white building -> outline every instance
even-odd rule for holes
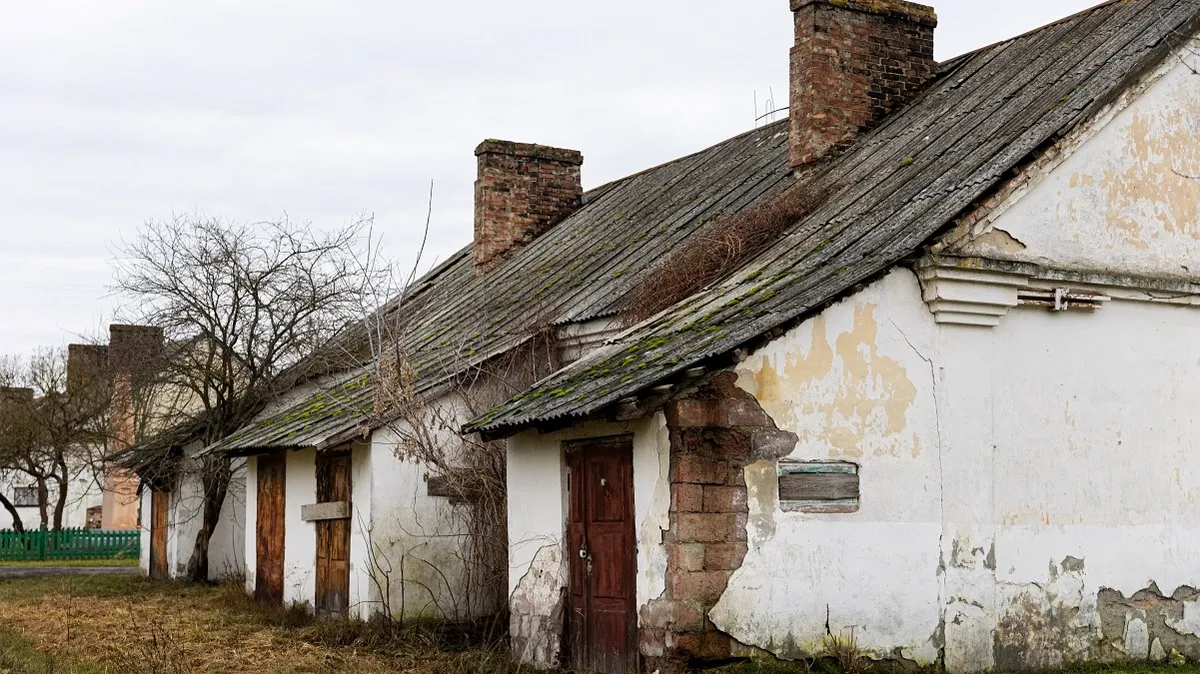
[[[828,652],[831,639],[853,639],[868,656],[966,671],[1040,669],[1080,661],[1198,659],[1200,445],[1192,426],[1200,398],[1200,70],[1195,34],[1200,3],[1163,0],[1111,3],[931,68],[933,14],[911,3],[793,0],[797,28],[788,150],[771,146],[781,129],[773,126],[727,143],[698,180],[713,200],[729,182],[763,179],[727,166],[738,151],[791,166],[823,197],[737,272],[645,322],[467,427],[509,441],[510,591],[515,651],[532,665],[572,662],[604,671],[677,670],[689,661],[738,656],[800,658]],[[854,117],[925,69],[935,73],[926,88],[880,120]],[[888,47],[897,67],[872,70]]]

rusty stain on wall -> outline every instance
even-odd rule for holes
[[[889,440],[884,446],[876,447],[875,454],[897,455],[905,448],[915,457],[921,452],[919,443],[910,441],[913,435],[903,433],[907,426],[907,414],[916,397],[917,389],[899,362],[879,352],[879,324],[875,315],[877,303],[862,303],[855,306],[852,327],[830,339],[826,317],[822,315],[812,319],[810,342],[807,350],[795,349],[781,358],[782,364],[764,359],[754,374],[755,395],[765,410],[783,426],[797,429],[802,441],[817,441],[828,444],[834,457],[858,458],[863,455],[864,440],[872,429],[875,436]],[[807,429],[817,437],[804,437]],[[799,423],[802,417],[809,423]]]

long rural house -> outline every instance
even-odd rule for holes
[[[246,589],[266,603],[309,604],[318,614],[462,619],[508,609],[514,655],[529,665],[614,672],[679,671],[690,663],[746,656],[805,657],[850,638],[871,657],[966,671],[1036,669],[1077,661],[1200,658],[1197,483],[1200,461],[1191,419],[1200,401],[1200,116],[1200,0],[1114,1],[941,64],[933,61],[936,14],[929,7],[892,0],[792,0],[791,99],[790,116],[672,162],[584,192],[578,151],[491,140],[478,146],[474,242],[417,282],[345,344],[362,366],[292,392],[211,451],[245,457]]]

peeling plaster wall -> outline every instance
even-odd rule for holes
[[[315,597],[316,556],[317,552],[315,522],[303,522],[301,515],[301,506],[316,503],[315,449],[310,449],[286,452],[284,514],[285,525],[284,548],[283,597],[284,605],[314,605]]]
[[[490,605],[479,583],[469,577],[469,507],[451,504],[448,498],[429,495],[425,477],[432,471],[419,461],[397,458],[403,432],[399,423],[372,433],[371,448],[373,510],[369,529],[356,527],[356,537],[362,539],[361,555],[364,572],[369,563],[365,557],[368,537],[377,556],[376,581],[365,575],[373,598],[378,600],[384,590],[382,583],[390,587],[388,605],[394,617],[408,619],[452,617],[456,619],[487,612]],[[442,440],[455,446],[461,441],[447,428]]]
[[[555,667],[559,653],[568,567],[564,548],[567,511],[563,441],[629,434],[633,436],[634,517],[638,551],[636,596],[639,609],[665,592],[667,560],[662,533],[669,529],[670,485],[670,441],[664,414],[657,413],[648,418],[628,423],[588,423],[547,435],[528,430],[508,440],[509,538],[509,592],[514,653],[523,663],[543,668]]]
[[[1096,269],[1116,266],[1131,274],[1185,276],[1200,271],[1200,119],[1200,77],[1179,62],[1181,58],[1193,68],[1200,66],[1200,57],[1194,46],[1170,59],[1143,83],[1144,93],[1132,92],[1067,140],[1067,144],[1082,142],[1045,180],[1014,196],[1012,205],[1002,205],[1004,223],[997,221],[993,230],[976,228],[973,241],[957,248],[956,253],[1032,262],[1053,261],[1058,267]]]
[[[183,461],[180,478],[168,498],[167,561],[168,574],[172,578],[186,578],[186,568],[195,547],[196,537],[202,525],[203,515],[203,487],[193,459],[188,458]],[[244,459],[234,459],[232,463],[232,476],[215,531],[210,539],[208,581],[218,581],[230,574],[235,575],[245,568],[244,555],[246,525],[246,472]],[[141,526],[144,563],[143,571],[149,574],[149,556],[152,490],[147,486],[142,489],[141,501],[142,517]],[[199,448],[194,445],[188,451],[194,451]]]
[[[940,459],[931,365],[926,359],[934,337],[934,325],[921,300],[915,276],[899,270],[855,296],[794,329],[738,366],[738,385],[755,396],[780,429],[795,432],[800,439],[789,458],[809,460],[834,459],[860,463],[861,498],[858,512],[846,514],[810,514],[780,511],[775,462],[761,462],[747,467],[749,552],[710,617],[718,627],[740,641],[789,658],[821,650],[827,626],[836,634],[853,632],[861,647],[880,654],[897,654],[923,663],[936,660],[939,642]]]
[[[1072,661],[1200,655],[1197,560],[1200,556],[1200,443],[1195,412],[1200,405],[1200,310],[1115,299],[1093,314],[1017,307],[992,328],[934,324],[911,271],[898,270],[779,338],[737,366],[738,381],[783,428],[800,437],[791,459],[852,461],[860,465],[860,509],[846,515],[785,512],[778,506],[776,464],[762,462],[745,469],[749,491],[748,554],[709,618],[740,642],[789,658],[821,650],[826,631],[853,635],[874,656],[936,662],[940,648],[951,671],[1048,668]]]

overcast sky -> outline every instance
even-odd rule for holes
[[[779,105],[786,105],[788,52],[793,38],[787,0],[608,0],[602,3],[569,0],[341,1],[0,0],[0,353],[22,353],[96,333],[113,318],[115,299],[107,293],[113,245],[144,221],[196,210],[237,220],[260,221],[286,214],[319,227],[339,226],[362,212],[374,214],[387,254],[406,263],[424,220],[428,182],[437,183],[428,265],[470,242],[474,147],[486,136],[581,149],[587,188],[706,147],[753,126],[756,92],[760,111],[772,90]],[[941,0],[936,41],[939,60],[1018,34],[1094,4],[1091,0]]]

